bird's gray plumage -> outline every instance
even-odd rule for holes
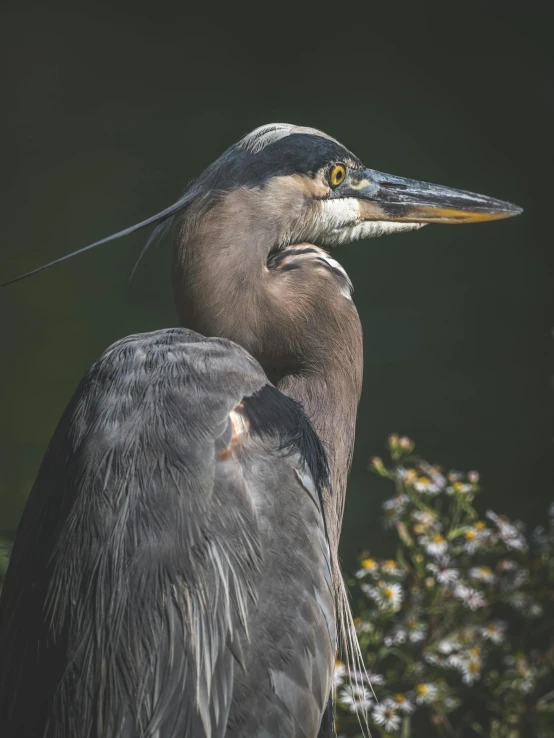
[[[499,219],[521,212],[515,206],[478,195],[388,175],[367,168],[340,143],[315,129],[273,123],[253,131],[223,153],[173,205],[148,219],[73,253],[77,254],[152,224],[157,226],[150,239],[176,225],[173,277],[180,324],[199,333],[178,329],[130,337],[112,346],[88,372],[63,416],[46,455],[20,525],[0,607],[0,738],[221,738],[327,738],[334,734],[330,692],[338,621],[349,662],[362,661],[338,561],[338,546],[364,361],[361,328],[345,270],[320,247],[419,228],[425,223]],[[71,254],[11,281],[36,273]]]
[[[69,405],[50,444],[22,521],[2,599],[0,655],[0,710],[2,738],[182,738],[218,738],[222,736],[313,736],[330,693],[329,675],[336,644],[329,552],[317,484],[324,483],[325,463],[317,438],[298,405],[271,387],[259,365],[241,348],[224,339],[205,339],[191,331],[176,329],[129,337],[113,345],[88,372]]]

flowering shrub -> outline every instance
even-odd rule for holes
[[[393,435],[389,439],[391,467],[378,458],[371,460],[374,471],[394,484],[394,495],[384,503],[385,522],[397,537],[397,552],[395,560],[377,560],[364,553],[351,587],[359,612],[355,622],[368,674],[351,673],[338,661],[335,672],[338,705],[337,724],[339,735],[360,735],[360,713],[367,711],[373,735],[411,737],[553,738],[554,734],[554,504],[550,510],[548,529],[538,528],[529,536],[521,522],[513,522],[490,511],[480,520],[472,502],[479,491],[479,474],[445,473],[415,456],[413,441]]]

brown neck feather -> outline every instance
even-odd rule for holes
[[[334,276],[329,271],[308,263],[293,272],[268,271],[266,258],[279,242],[279,234],[286,231],[278,213],[285,212],[290,223],[290,209],[275,203],[276,194],[267,186],[264,191],[240,190],[230,193],[208,209],[189,209],[175,253],[174,280],[177,308],[181,324],[208,336],[225,337],[241,345],[259,361],[273,383],[285,393],[302,403],[327,451],[332,476],[332,491],[325,498],[326,515],[332,547],[336,552],[342,519],[347,475],[352,455],[356,414],[362,379],[362,339],[360,322],[353,304],[342,294]]]

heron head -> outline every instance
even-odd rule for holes
[[[278,246],[307,241],[329,246],[401,231],[417,229],[428,223],[456,224],[501,219],[519,214],[522,210],[515,205],[478,194],[387,174],[365,167],[359,159],[336,140],[315,129],[285,124],[270,124],[256,129],[230,148],[201,175],[196,185],[197,190],[223,193],[248,202],[267,228],[274,227]]]
[[[263,244],[262,251],[269,247],[269,253],[288,245],[306,241],[324,246],[331,246],[390,233],[417,229],[428,223],[456,224],[501,219],[520,214],[522,209],[510,203],[465,191],[386,174],[365,167],[359,159],[336,140],[316,129],[284,124],[269,124],[256,129],[232,146],[204,171],[179,200],[153,216],[0,284],[3,288],[84,252],[152,225],[156,227],[138,259],[136,265],[152,241],[171,226],[177,216],[184,216],[185,223],[197,225],[215,205],[227,210],[226,217],[219,217],[218,231],[236,232],[239,241],[247,228],[251,241]]]

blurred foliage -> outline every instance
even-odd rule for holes
[[[384,504],[385,524],[397,541],[396,559],[379,561],[364,553],[351,585],[357,599],[357,629],[368,674],[350,671],[338,661],[335,674],[339,706],[339,734],[359,735],[359,714],[368,711],[373,735],[408,737],[412,736],[518,738],[553,738],[554,728],[554,504],[550,507],[548,528],[539,527],[528,534],[523,523],[514,522],[489,510],[480,520],[473,501],[479,491],[477,471],[465,475],[455,471],[447,473],[415,456],[412,440],[394,435],[389,437],[390,466],[377,457],[372,460],[373,470],[394,485],[394,493]]]

